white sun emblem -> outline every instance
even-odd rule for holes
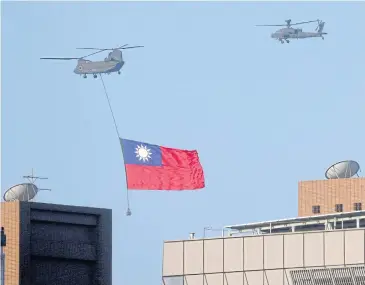
[[[145,146],[141,145],[137,145],[135,153],[136,153],[136,157],[139,158],[140,162],[142,159],[144,163],[145,162],[148,161],[151,157],[151,150],[149,149]]]

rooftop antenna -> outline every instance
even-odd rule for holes
[[[33,184],[34,184],[34,182],[38,179],[44,180],[49,178],[45,177],[40,177],[34,176],[34,170],[32,167],[32,171],[31,175],[23,176],[23,178],[28,179],[29,182]],[[49,189],[38,189],[41,190],[51,190]]]
[[[325,173],[325,177],[328,179],[339,179],[350,178],[356,175],[359,177],[358,172],[362,170],[360,170],[360,165],[355,161],[351,160],[347,160],[345,161],[341,161],[336,163],[332,165],[327,169]]]
[[[35,185],[35,181],[39,179],[42,180],[49,179],[45,177],[42,177],[34,176],[34,172],[32,168],[32,173],[31,175],[23,176],[23,178],[28,179],[29,182],[27,183],[18,184],[10,188],[5,192],[3,197],[4,201],[8,202],[13,201],[24,201],[28,202],[33,200],[39,191],[51,191],[51,189],[45,188],[39,188]]]

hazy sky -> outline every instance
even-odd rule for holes
[[[35,169],[36,174],[48,177],[49,181],[40,181],[39,187],[52,188],[52,192],[41,192],[36,200],[44,202],[111,208],[113,212],[113,284],[160,284],[163,240],[188,238],[189,232],[196,232],[199,238],[207,225],[217,228],[225,225],[297,216],[297,184],[299,180],[323,179],[326,168],[335,161],[353,159],[365,165],[364,142],[364,119],[365,3],[269,3],[149,3],[92,2],[88,3],[9,3],[2,4],[2,190],[23,181],[22,177]],[[72,73],[76,62],[40,61],[39,57],[54,56],[77,57],[86,54],[75,47],[91,47],[112,48],[122,44],[145,45],[143,49],[128,50],[124,54],[125,64],[121,75],[108,75],[105,79],[121,135],[128,138],[171,147],[198,150],[206,176],[206,189],[196,192],[130,192],[133,216],[126,218],[126,194],[123,162],[118,141],[100,79],[84,79]],[[326,39],[295,40],[288,44],[281,44],[269,38],[275,28],[253,26],[257,24],[280,24],[289,18],[295,21],[320,19],[326,22],[324,31],[329,33]],[[314,22],[302,28],[312,30],[317,26]],[[103,59],[107,54],[100,54],[90,59]]]

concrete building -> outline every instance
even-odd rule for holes
[[[193,239],[177,241],[168,241],[164,242],[163,261],[163,285],[290,285],[294,284],[307,285],[319,284],[324,285],[360,285],[365,284],[365,247],[365,211],[341,213],[314,216],[231,226],[226,227],[229,232],[228,236],[205,239]]]
[[[1,224],[5,229],[7,238],[5,270],[5,285],[64,285],[111,285],[112,275],[112,210],[29,202],[1,202]]]
[[[344,212],[357,211],[365,209],[365,178],[348,178],[346,179],[331,179],[327,180],[305,181],[299,182],[298,189],[298,216],[306,216],[339,212]]]
[[[299,217],[295,218],[230,226],[224,227],[222,237],[197,239],[193,237],[187,240],[171,241],[164,242],[163,255],[163,285],[316,285],[365,285],[365,213],[362,206],[365,202],[365,178],[347,178],[316,181],[309,181],[299,182],[298,197],[298,207]]]

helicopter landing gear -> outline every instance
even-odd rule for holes
[[[83,78],[87,78],[87,75],[85,74],[84,73]]]
[[[92,76],[95,78],[97,78],[97,75],[95,74]]]
[[[324,40],[324,37],[322,35],[322,40]]]
[[[122,72],[118,71],[118,75],[122,74],[120,73]]]

